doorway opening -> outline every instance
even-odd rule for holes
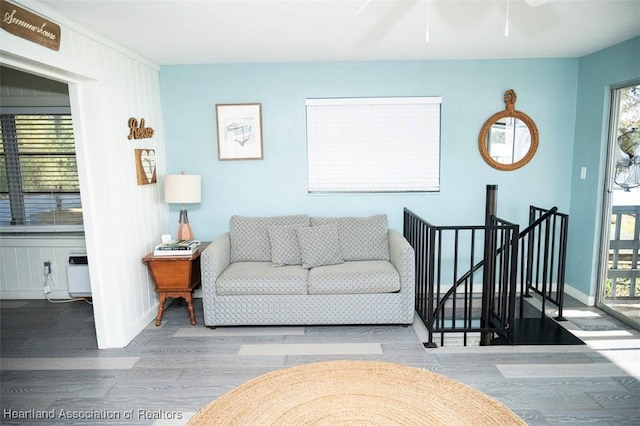
[[[601,270],[599,284],[597,306],[618,319],[640,330],[640,144],[640,80],[620,87],[612,88],[608,142],[607,175],[604,187],[604,203],[601,234],[602,238],[600,257]]]
[[[0,64],[0,239],[0,253],[7,271],[0,279],[3,299],[25,300],[46,299],[51,303],[81,301],[90,303],[91,291],[89,283],[88,264],[78,265],[77,258],[86,257],[83,213],[76,155],[76,145],[68,83],[41,76]]]

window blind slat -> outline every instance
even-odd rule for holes
[[[377,98],[319,99],[307,100],[308,184],[310,192],[370,192],[439,191],[440,119],[440,98],[432,97],[422,98]]]
[[[24,226],[61,225],[82,225],[82,214],[72,121],[70,114],[33,114],[2,114],[2,142],[0,146],[0,226],[20,225]]]

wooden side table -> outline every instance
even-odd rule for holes
[[[167,298],[182,298],[186,301],[191,323],[196,326],[196,322],[192,299],[192,292],[201,283],[200,257],[201,253],[209,244],[209,242],[202,242],[191,256],[155,256],[152,252],[141,259],[146,263],[155,284],[155,291],[159,293],[159,305],[156,320],[156,326],[160,326],[164,310],[164,304]]]

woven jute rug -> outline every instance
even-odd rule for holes
[[[293,367],[272,372],[253,379],[232,390],[205,406],[190,419],[188,425],[363,425],[525,425],[522,420],[498,401],[460,382],[420,369],[386,362],[366,361],[329,361]]]

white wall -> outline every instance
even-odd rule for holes
[[[84,216],[86,247],[88,255],[98,344],[100,348],[124,347],[156,316],[157,300],[149,274],[140,259],[157,243],[161,234],[168,232],[168,210],[162,201],[161,184],[165,169],[164,135],[160,102],[158,67],[35,2],[27,1],[13,1],[59,24],[62,30],[60,51],[54,51],[30,42],[3,31],[0,58],[2,64],[68,83],[74,124],[78,165]],[[137,186],[134,158],[134,148],[152,148],[156,150],[158,184]],[[144,118],[147,126],[156,129],[153,138],[133,141],[127,140],[129,117]],[[24,265],[25,269],[34,269],[34,265]]]
[[[53,290],[48,296],[52,299],[69,299],[66,266],[68,262],[68,256],[73,253],[86,251],[85,246],[84,236],[56,236],[44,238],[40,236],[12,236],[3,236],[0,242],[0,295],[2,299],[44,299],[43,289],[45,282],[43,271],[43,262],[48,261],[52,262],[52,272],[47,284]]]

